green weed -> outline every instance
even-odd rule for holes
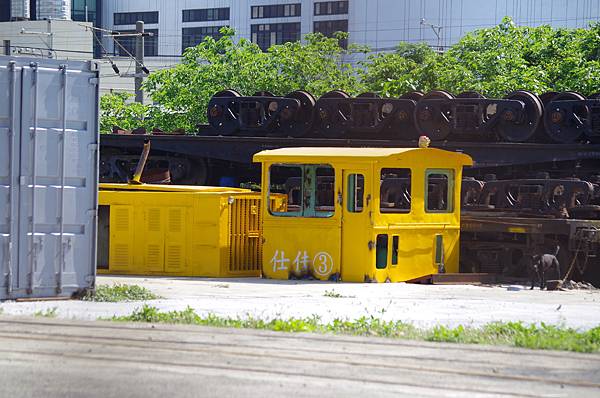
[[[520,322],[497,322],[488,324],[480,328],[460,326],[454,328],[439,326],[428,329],[420,329],[411,324],[400,321],[388,321],[372,316],[352,320],[336,319],[329,323],[323,323],[318,316],[298,318],[263,320],[251,317],[241,318],[222,317],[214,314],[201,316],[189,307],[181,311],[162,312],[155,307],[144,305],[130,315],[110,318],[115,321],[186,324],[219,327],[246,328],[288,332],[325,333],[393,338],[440,342],[471,344],[503,345],[535,349],[546,349],[583,352],[600,352],[600,326],[587,331],[579,331],[575,329],[543,324],[537,325],[526,325]]]
[[[323,295],[324,297],[337,298],[353,298],[356,296],[345,296],[339,293],[334,290],[326,290]]]
[[[146,288],[136,285],[116,284],[111,286],[105,285],[101,285],[96,288],[94,292],[88,292],[83,298],[82,300],[100,302],[112,302],[135,301],[141,301],[158,299],[159,297]]]
[[[52,307],[54,308],[49,308],[35,312],[34,315],[36,317],[55,318],[58,314],[57,313],[57,307]]]

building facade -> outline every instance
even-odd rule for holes
[[[331,1],[311,0],[105,0],[102,15],[105,27],[121,31],[132,31],[136,20],[144,20],[147,29],[155,34],[146,48],[146,56],[180,57],[184,48],[198,44],[205,36],[219,37],[219,27],[228,26],[234,28],[239,38],[246,38],[266,48],[273,44],[297,40],[307,33],[318,31],[329,35],[336,31],[348,31],[350,42],[369,46],[375,51],[385,51],[391,49],[399,42],[425,42],[433,46],[444,48],[454,43],[469,31],[498,24],[504,16],[511,16],[517,24],[534,26],[542,24],[565,27],[584,27],[600,18],[600,0],[355,0]],[[125,51],[107,40],[107,46],[115,55]],[[132,43],[125,43],[128,48]]]

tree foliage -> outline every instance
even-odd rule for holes
[[[437,87],[436,65],[439,56],[425,43],[416,44],[400,43],[394,52],[369,55],[360,65],[361,67],[358,72],[362,82],[369,91],[376,92],[384,96],[395,97],[399,96],[410,91],[428,91]]]
[[[186,50],[181,63],[173,68],[153,72],[143,86],[156,105],[144,107],[138,104],[127,104],[124,95],[105,96],[102,100],[102,130],[107,132],[114,123],[125,128],[140,126],[168,131],[178,127],[192,132],[198,123],[206,123],[206,108],[211,96],[220,90],[232,88],[247,96],[259,91],[269,91],[280,96],[301,88],[317,96],[334,89],[344,90],[353,95],[365,91],[373,91],[385,96],[395,97],[412,90],[444,89],[454,93],[474,90],[491,97],[501,97],[516,89],[530,90],[539,94],[549,91],[577,91],[587,95],[600,91],[600,23],[593,24],[587,29],[558,29],[545,25],[537,27],[518,27],[507,17],[497,26],[469,33],[444,53],[440,55],[425,44],[400,43],[394,52],[369,55],[354,68],[347,61],[352,53],[367,52],[367,48],[351,47],[347,51],[340,46],[340,40],[347,38],[342,34],[331,39],[314,32],[305,36],[304,41],[272,46],[266,53],[245,38],[235,42],[233,30],[224,27],[221,39],[207,38],[197,46]]]
[[[475,90],[489,96],[501,96],[513,90],[522,89],[532,91],[540,94],[549,91],[577,91],[587,94],[600,90],[600,83],[598,79],[598,62],[600,54],[600,25],[596,24],[587,29],[555,29],[547,25],[536,27],[517,27],[508,17],[497,27],[475,31],[467,35],[441,57],[437,66],[439,87],[458,92],[466,90]]]

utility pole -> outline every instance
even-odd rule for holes
[[[426,18],[422,18],[419,25],[430,26],[437,38],[438,51],[441,53],[443,50],[441,43],[442,39],[441,34],[441,32],[443,28],[442,26],[436,25],[426,22]]]
[[[135,79],[135,101],[143,104],[144,101],[142,87],[143,80],[144,50],[144,21],[136,21],[136,37],[135,56],[136,60]]]

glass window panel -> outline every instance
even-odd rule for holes
[[[381,213],[410,213],[411,209],[411,170],[406,168],[383,168],[381,172],[380,199],[380,209]]]
[[[388,234],[380,234],[377,236],[376,247],[376,269],[384,269],[387,267],[388,257]]]
[[[145,37],[144,42],[144,55],[149,57],[158,55],[158,29],[145,29],[145,32],[151,33],[154,35]],[[115,53],[121,56],[129,56],[128,51],[131,55],[135,53],[135,47],[136,37],[132,36],[119,38],[117,35],[114,40],[117,41],[125,48],[115,45]],[[136,33],[132,30],[121,30],[118,32],[125,33]]]
[[[334,170],[331,166],[323,165],[272,165],[269,171],[269,205],[270,213],[277,216],[310,217],[332,217],[335,212],[335,177]]]
[[[359,213],[363,211],[364,201],[364,175],[360,174],[351,174],[348,176],[346,197],[347,205],[348,212]]]
[[[271,214],[279,216],[301,216],[303,210],[304,188],[302,183],[303,175],[302,166],[274,165],[270,167],[269,178],[269,206]]]
[[[327,2],[319,2],[315,3],[314,11],[314,15],[329,15],[348,14],[348,1],[329,1]]]
[[[253,19],[258,18],[269,18],[290,17],[301,16],[301,3],[295,3],[293,4],[277,5],[255,6],[251,7],[251,16]]]
[[[426,185],[425,193],[426,211],[433,213],[448,213],[453,212],[454,182],[454,170],[426,170]]]
[[[193,47],[197,45],[203,41],[207,37],[211,37],[217,40],[222,37],[220,30],[223,26],[210,26],[206,27],[184,28],[182,30],[182,51],[189,47]]]

